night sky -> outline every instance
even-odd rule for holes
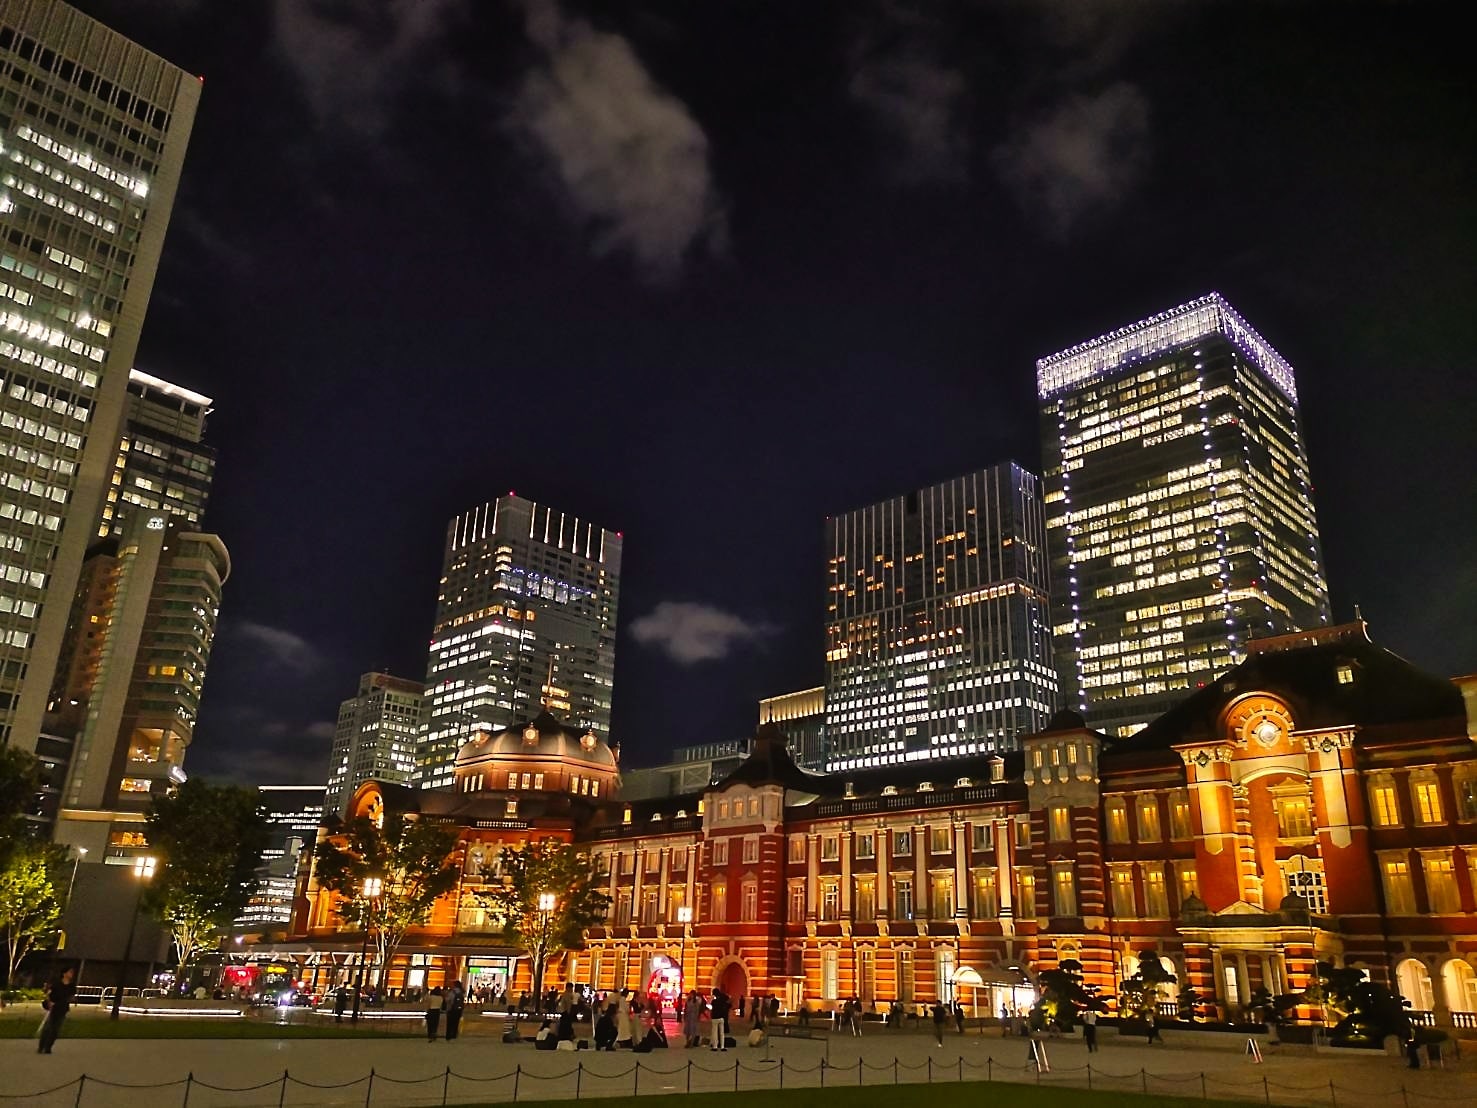
[[[220,453],[208,524],[234,556],[189,771],[248,782],[323,781],[337,704],[371,668],[422,678],[447,520],[509,489],[625,534],[613,730],[630,765],[659,762],[673,746],[749,734],[760,698],[822,681],[823,517],[1012,457],[1039,470],[1034,359],[1215,289],[1295,365],[1336,619],[1360,604],[1376,641],[1445,676],[1477,670],[1473,350],[1477,350],[1477,82],[1458,4],[1021,2],[1016,4],[573,2],[466,0],[82,0],[83,9],[206,80],[137,365],[216,398],[208,436]]]

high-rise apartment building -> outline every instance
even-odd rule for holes
[[[541,705],[605,739],[609,733],[622,536],[511,493],[454,518],[449,525],[426,683],[427,726],[419,754],[418,779],[423,788],[450,785],[457,749],[477,731],[499,731],[539,713]]]
[[[1211,294],[1038,361],[1056,651],[1066,702],[1097,728],[1127,734],[1165,711],[1186,693],[1245,659],[1247,640],[1324,625],[1330,613],[1292,366],[1217,294]]]
[[[421,683],[377,672],[361,675],[357,695],[341,702],[335,729],[326,799],[319,798],[327,813],[342,813],[355,789],[369,778],[394,783],[412,783],[416,775],[417,752],[424,721],[424,687]]]
[[[86,848],[95,860],[124,856],[143,844],[138,837],[152,795],[184,780],[182,764],[192,738],[217,621],[222,588],[230,569],[228,552],[218,536],[185,530],[167,514],[132,513],[124,518],[120,536],[99,541],[84,566],[85,587],[78,591],[72,608],[46,726],[46,736],[72,737],[68,772],[58,800],[55,840]]]
[[[826,763],[825,718],[825,688],[822,686],[760,699],[758,724],[772,723],[777,724],[786,737],[791,758],[802,768],[823,771]]]
[[[59,0],[0,0],[0,488],[0,742],[35,749],[83,559],[98,525],[127,405],[128,383],[200,93],[200,81]]]
[[[118,532],[122,515],[131,510],[168,512],[191,528],[198,528],[208,500],[216,459],[214,448],[202,444],[206,420],[213,402],[210,398],[135,369],[130,371],[125,425],[119,443],[97,533],[100,538]]]
[[[828,769],[844,769],[1016,748],[1018,736],[1042,729],[1057,705],[1057,678],[1052,659],[1044,524],[1039,479],[1015,463],[1005,463],[828,519],[828,585],[825,714]]]

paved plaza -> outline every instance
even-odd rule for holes
[[[768,1049],[743,1047],[723,1053],[678,1048],[646,1054],[538,1053],[529,1045],[503,1045],[482,1021],[473,1033],[454,1043],[428,1044],[421,1038],[280,1040],[123,1040],[63,1038],[51,1056],[38,1056],[31,1040],[0,1040],[0,1094],[34,1108],[139,1108],[292,1105],[412,1106],[475,1101],[566,1100],[614,1095],[722,1091],[978,1080],[1056,1084],[1271,1103],[1366,1108],[1436,1108],[1444,1104],[1477,1103],[1477,1062],[1449,1059],[1444,1069],[1407,1070],[1400,1059],[1366,1055],[1313,1053],[1308,1047],[1270,1048],[1260,1066],[1233,1049],[1208,1049],[1175,1044],[1173,1031],[1166,1031],[1167,1045],[1150,1047],[1103,1034],[1101,1050],[1090,1057],[1081,1042],[1070,1038],[1045,1041],[1049,1073],[1025,1064],[1028,1042],[991,1033],[949,1034],[940,1049],[929,1034],[873,1030],[861,1037],[823,1033],[815,1040],[774,1038]]]

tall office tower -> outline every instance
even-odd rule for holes
[[[324,814],[342,814],[357,786],[370,779],[399,783],[412,783],[416,777],[417,754],[423,722],[424,687],[421,683],[381,673],[368,673],[361,676],[356,696],[341,702],[335,728]]]
[[[139,836],[151,795],[185,779],[182,764],[193,733],[216,624],[223,585],[229,574],[229,555],[218,536],[185,530],[167,514],[130,513],[124,520],[121,535],[97,543],[83,568],[87,586],[79,590],[72,608],[45,731],[47,736],[72,737],[68,772],[58,800],[55,840],[87,849],[94,860],[125,856],[143,843]]]
[[[200,81],[58,0],[0,0],[0,487],[0,742],[35,749],[83,559],[96,531],[124,419],[129,378],[200,93]]]
[[[836,770],[1015,748],[1019,736],[1043,728],[1057,704],[1057,678],[1052,661],[1043,510],[1038,478],[1014,463],[1005,463],[827,520],[828,586],[825,727],[828,769]]]
[[[423,788],[451,785],[457,749],[478,730],[498,731],[538,713],[542,704],[575,725],[609,737],[622,536],[510,493],[450,521],[426,682],[428,722],[419,756],[418,779]]]
[[[97,534],[102,537],[119,532],[121,516],[129,510],[166,511],[193,528],[199,525],[207,503],[216,460],[214,448],[203,445],[205,422],[213,402],[210,398],[134,369],[130,371],[125,425],[119,444]]]
[[[249,930],[285,926],[290,918],[298,868],[303,848],[315,844],[318,829],[325,812],[325,786],[262,785],[258,788],[261,805],[267,815],[269,839],[256,872],[259,886],[235,922],[237,927]]]
[[[1038,361],[1049,541],[1052,556],[1055,645],[1066,703],[1082,712],[1093,726],[1126,735],[1167,709],[1190,690],[1244,659],[1246,640],[1327,624],[1330,614],[1292,367],[1218,295],[1211,294]]]
[[[803,768],[820,771],[824,769],[826,760],[825,723],[825,687],[817,687],[761,699],[759,703],[759,725],[774,722],[786,738],[789,752],[795,763]]]

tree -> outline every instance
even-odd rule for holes
[[[14,747],[0,745],[0,863],[8,852],[25,839],[24,829],[25,815],[29,812],[40,783],[40,765],[35,757]]]
[[[361,816],[347,822],[339,835],[318,844],[316,872],[320,885],[339,896],[335,910],[340,917],[373,932],[376,961],[382,978],[408,929],[428,920],[437,899],[455,890],[461,872],[453,857],[458,835],[453,825],[388,812],[380,822]],[[365,879],[379,878],[379,896],[372,898],[365,896]]]
[[[1138,967],[1134,975],[1119,982],[1119,1005],[1120,1015],[1146,1021],[1157,1012],[1161,985],[1174,984],[1178,980],[1154,951],[1146,951],[1138,958]]]
[[[1069,1032],[1073,1027],[1079,1010],[1092,1009],[1102,1011],[1106,1008],[1096,994],[1096,988],[1083,985],[1083,966],[1079,960],[1067,959],[1059,963],[1056,969],[1040,971],[1037,978],[1040,995],[1032,1010],[1029,1021],[1033,1029],[1042,1030],[1052,1027]]]
[[[475,894],[503,924],[504,933],[528,953],[532,964],[535,998],[541,993],[545,968],[549,960],[567,950],[583,948],[586,929],[606,920],[611,899],[604,889],[608,878],[598,870],[593,857],[570,844],[551,839],[504,851],[501,857],[502,883]]]
[[[65,851],[51,844],[27,840],[14,844],[0,863],[0,929],[6,945],[6,984],[11,982],[21,961],[30,950],[48,938],[54,938],[61,918],[62,904],[60,870],[65,869]]]
[[[152,852],[160,861],[160,870],[144,891],[142,905],[170,929],[179,967],[183,970],[216,932],[229,927],[242,911],[258,885],[255,872],[268,839],[267,821],[255,790],[231,786],[215,786],[193,777],[168,795],[155,797],[147,817],[146,834]]]
[[[1279,996],[1274,1003],[1280,1012],[1304,1005],[1318,1006],[1333,1024],[1328,1037],[1333,1044],[1381,1043],[1386,1036],[1394,1035],[1404,1042],[1411,1035],[1411,1024],[1407,1010],[1408,1002],[1384,986],[1367,979],[1361,970],[1319,961],[1316,968],[1316,980],[1304,993]]]

